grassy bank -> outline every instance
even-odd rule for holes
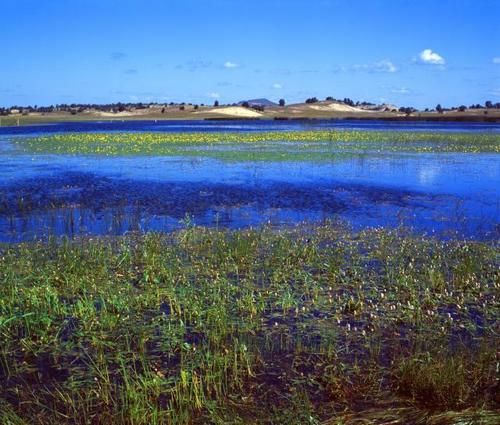
[[[90,423],[95,424],[320,423],[337,424],[358,423],[366,417],[373,423],[429,423],[456,423],[457,418],[469,418],[489,424],[498,423],[498,327],[499,249],[475,242],[442,242],[377,229],[356,234],[330,223],[278,231],[266,228],[233,232],[192,227],[186,221],[187,229],[171,234],[154,234],[4,246],[0,254],[0,424]]]
[[[419,121],[424,122],[473,122],[496,123],[500,122],[500,109],[475,109],[462,112],[458,111],[447,111],[443,113],[421,111],[408,115],[399,112],[381,111],[334,111],[328,108],[321,110],[306,104],[297,104],[284,107],[268,107],[256,117],[249,118],[238,114],[228,115],[225,107],[201,106],[196,109],[191,105],[184,105],[185,109],[181,110],[179,105],[167,107],[162,114],[162,107],[142,109],[124,113],[112,113],[93,110],[88,112],[76,113],[61,111],[45,113],[16,114],[4,116],[0,116],[0,127],[48,124],[71,122],[107,121],[112,122],[185,120],[193,121],[206,120],[243,120],[247,119],[260,120],[359,120],[371,121],[384,120],[403,122]]]

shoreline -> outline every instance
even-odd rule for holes
[[[500,115],[494,116],[466,115],[467,116],[335,116],[331,117],[323,116],[314,117],[304,116],[245,117],[217,116],[194,117],[189,115],[174,117],[156,117],[147,115],[143,116],[115,117],[101,117],[95,116],[91,117],[57,116],[51,116],[35,117],[31,116],[0,118],[0,128],[9,128],[34,125],[45,125],[69,123],[121,122],[146,121],[152,122],[195,121],[261,121],[265,122],[276,121],[308,122],[313,121],[355,121],[378,122],[428,122],[451,123],[472,123],[495,124],[500,123]]]

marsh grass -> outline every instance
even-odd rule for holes
[[[37,137],[28,137],[16,139],[15,143],[24,151],[31,153],[72,154],[98,155],[107,156],[133,155],[182,156],[209,157],[225,160],[278,161],[328,161],[345,159],[355,154],[365,153],[375,155],[383,152],[402,153],[451,153],[455,152],[468,153],[500,153],[500,137],[493,133],[477,133],[479,134],[397,131],[319,130],[305,131],[250,132],[230,133],[220,132],[202,133],[68,133]]]
[[[0,423],[81,424],[304,423],[382,423],[380,403],[397,400],[384,411],[400,419],[391,423],[429,423],[440,415],[482,415],[488,424],[498,419],[498,318],[499,254],[497,246],[479,243],[418,238],[399,231],[372,230],[356,233],[330,223],[278,230],[267,228],[232,231],[203,228],[187,223],[185,230],[169,234],[133,234],[119,238],[51,239],[45,242],[2,246],[0,256]],[[361,422],[364,413],[374,421]]]

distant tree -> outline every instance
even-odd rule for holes
[[[243,101],[245,102],[242,102],[241,106],[247,108],[251,107],[250,106],[248,101]]]
[[[349,98],[344,98],[343,103],[350,106],[354,106],[356,104]]]
[[[216,100],[214,102],[214,107],[218,107],[219,106],[219,102],[220,101]]]
[[[324,100],[329,101],[334,101],[334,98],[330,96],[329,96]]]
[[[165,112],[165,108],[164,106],[161,110],[161,113],[164,114]]]
[[[439,113],[443,113],[443,109],[441,105],[442,104],[438,104],[435,109],[437,109],[435,110]]]
[[[399,110],[399,112],[405,113],[406,115],[410,115],[411,113],[416,112],[416,109],[412,107],[400,107]]]
[[[315,97],[311,97],[313,98],[309,98],[305,100],[305,103],[308,104],[317,103],[318,101],[319,100]]]
[[[199,107],[196,103],[194,106],[194,110],[198,110]]]
[[[492,101],[489,101],[489,100],[485,102],[485,107],[488,108],[493,108],[493,106]]]
[[[185,107],[186,106],[183,105],[179,106],[179,110],[182,111],[186,110],[185,109]]]
[[[284,107],[285,105],[285,99],[280,99],[279,102],[279,106]]]
[[[466,107],[465,105],[461,105],[460,107],[459,105],[458,111],[463,112],[465,112],[466,108]]]

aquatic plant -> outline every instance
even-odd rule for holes
[[[310,131],[292,131],[229,133],[220,132],[190,133],[68,133],[37,137],[28,137],[16,139],[17,145],[25,151],[33,153],[84,154],[113,156],[118,155],[158,155],[171,156],[184,155],[212,157],[230,160],[310,160],[319,161],[330,160],[361,153],[378,154],[385,152],[418,153],[463,152],[469,153],[480,152],[500,152],[500,137],[494,133],[484,133],[480,134],[396,131],[318,130]]]
[[[0,423],[116,423],[139,424],[241,423],[320,423],[353,423],[365,409],[368,417],[380,417],[384,405],[387,417],[420,418],[444,414],[455,419],[462,409],[465,417],[481,417],[493,424],[500,419],[497,380],[499,252],[495,245],[462,241],[441,241],[378,229],[355,233],[329,222],[321,225],[303,225],[278,231],[267,227],[230,232],[188,225],[185,229],[169,234],[136,234],[115,238],[50,240],[46,242],[1,246],[0,256]]]

